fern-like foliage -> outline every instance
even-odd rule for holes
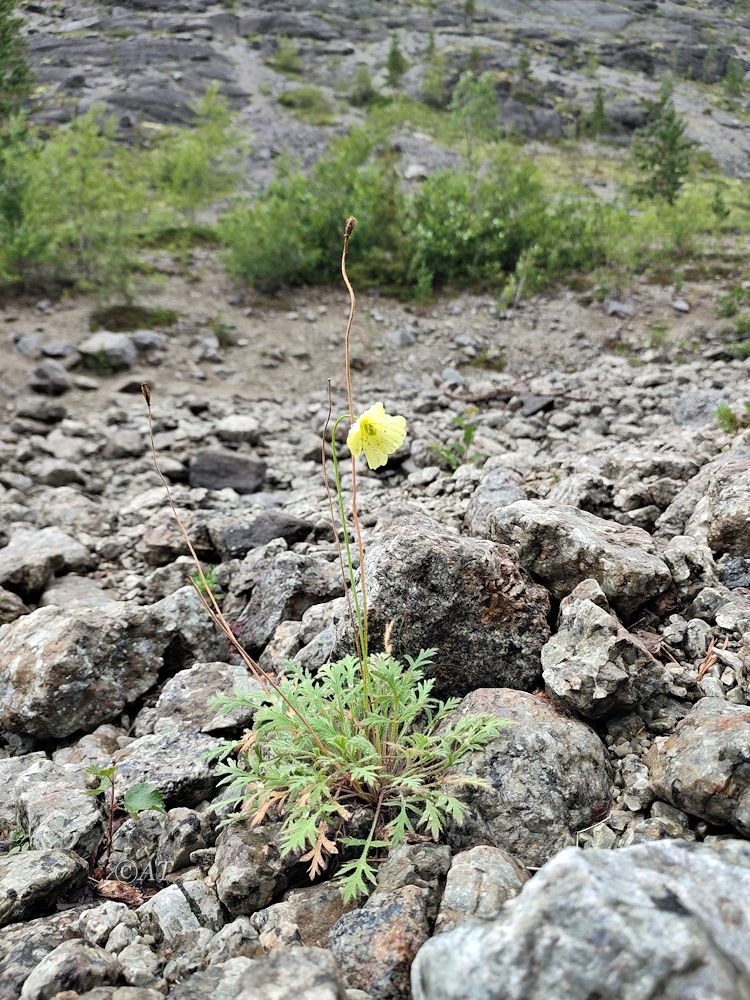
[[[344,855],[338,874],[346,901],[368,893],[376,880],[373,857],[376,852],[394,847],[406,839],[437,839],[450,819],[460,821],[466,808],[454,792],[460,784],[479,784],[478,779],[450,776],[450,770],[467,754],[483,747],[496,736],[502,723],[494,717],[480,714],[449,720],[458,698],[443,702],[432,696],[433,681],[423,675],[435,652],[429,649],[403,663],[384,653],[370,658],[369,696],[365,697],[358,660],[350,656],[323,668],[314,676],[291,662],[277,694],[253,690],[217,700],[223,710],[255,707],[253,728],[239,744],[226,742],[214,753],[229,799],[239,810],[232,816],[258,826],[271,811],[282,817],[282,853],[301,853],[312,879],[338,855]],[[352,828],[352,818],[369,806],[369,833]]]

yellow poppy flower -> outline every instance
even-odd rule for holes
[[[356,459],[363,450],[369,468],[375,469],[385,465],[388,459],[402,444],[406,435],[406,422],[404,416],[391,416],[386,413],[382,402],[378,402],[365,411],[352,426],[347,437],[347,445]]]

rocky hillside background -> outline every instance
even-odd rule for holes
[[[407,419],[407,438],[386,467],[359,477],[374,643],[393,620],[397,655],[438,648],[431,672],[440,696],[461,698],[458,717],[482,710],[506,722],[495,740],[459,765],[485,784],[467,791],[468,811],[438,842],[417,836],[379,860],[373,894],[345,905],[331,869],[311,883],[298,854],[280,856],[280,817],[227,827],[217,773],[202,755],[251,726],[252,712],[217,713],[211,700],[249,682],[245,668],[208,619],[189,578],[195,572],[153,467],[141,383],[151,386],[156,450],[177,505],[236,635],[270,672],[293,659],[314,671],[349,645],[338,562],[319,457],[331,378],[335,413],[345,408],[342,346],[349,299],[339,285],[278,289],[273,297],[228,276],[212,225],[229,193],[183,208],[137,246],[127,302],[87,279],[44,286],[4,275],[0,477],[0,998],[113,1000],[303,998],[326,1000],[546,998],[747,997],[750,993],[750,356],[750,279],[746,271],[748,133],[744,75],[750,40],[750,12],[737,3],[584,2],[464,4],[156,4],[24,4],[35,87],[29,110],[45,138],[93,106],[111,110],[118,151],[150,149],[144,136],[176,123],[198,135],[193,103],[215,81],[229,100],[244,144],[240,187],[259,199],[286,153],[311,167],[334,135],[389,114],[400,184],[417,193],[442,169],[481,173],[499,141],[479,139],[472,162],[448,109],[424,103],[425,76],[448,94],[466,68],[491,77],[513,158],[529,157],[609,205],[629,180],[629,143],[665,76],[699,151],[675,211],[628,203],[624,216],[643,226],[682,225],[694,206],[721,194],[711,227],[670,233],[669,250],[633,267],[624,236],[603,268],[501,298],[501,284],[446,288],[419,303],[358,280],[353,352],[356,408],[378,400]],[[382,105],[351,102],[357,66],[367,66]],[[598,86],[605,94],[607,137],[591,135],[588,123]],[[396,89],[385,80],[394,31],[407,64]],[[313,103],[291,110],[278,97],[315,86]],[[90,795],[115,762],[115,788]],[[145,782],[163,798],[151,801],[131,797]]]

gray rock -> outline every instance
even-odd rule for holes
[[[735,556],[750,556],[750,458],[738,458],[733,461],[728,461],[718,466],[711,477],[708,493],[708,542],[715,555],[726,553]]]
[[[137,350],[129,334],[104,331],[95,333],[80,344],[78,348],[85,366],[99,374],[105,375],[124,370],[129,370],[135,363],[137,359]]]
[[[585,717],[593,719],[643,702],[658,692],[668,690],[670,679],[664,667],[609,612],[606,597],[595,580],[586,580],[561,602],[557,632],[542,649],[543,680],[549,694]]]
[[[62,943],[46,955],[30,974],[21,991],[21,1000],[47,1000],[66,990],[71,990],[78,994],[95,987],[117,982],[121,968],[117,957],[99,947],[80,940],[70,940]]]
[[[127,818],[114,832],[113,843],[107,874],[112,877],[124,882],[130,883],[140,878],[153,882],[159,881],[163,874],[157,866],[157,853],[160,840],[164,832],[166,818],[164,814],[149,810],[134,818]]]
[[[730,840],[711,846],[666,840],[616,851],[567,849],[548,863],[494,921],[467,921],[449,933],[437,935],[420,950],[412,970],[413,1000],[464,1000],[470,982],[472,1000],[548,1000],[591,1000],[636,1000],[657,996],[662,1000],[709,997],[743,1000],[750,994],[750,958],[746,945],[750,924],[750,845]]]
[[[222,928],[226,920],[214,891],[201,880],[166,886],[139,907],[137,912],[142,927],[146,933],[153,935],[159,945],[169,949],[187,941],[194,933],[206,928],[216,932]]]
[[[261,942],[269,951],[272,942],[292,940],[307,946],[326,947],[330,930],[343,914],[352,908],[352,904],[345,904],[338,883],[324,882],[318,885],[291,890],[285,894],[284,899],[253,914],[251,918],[251,925],[259,933]]]
[[[431,927],[428,917],[430,890],[413,885],[409,885],[390,892],[380,893],[370,898],[364,907],[343,915],[329,933],[329,947],[348,986],[363,990],[375,1000],[388,1000],[409,997],[409,979],[411,964],[419,949],[429,936]]]
[[[220,997],[224,1000],[253,1000],[258,997],[267,1000],[288,1000],[299,997],[305,1000],[346,1000],[345,990],[333,956],[323,948],[297,947],[286,951],[281,951],[258,960],[240,957],[212,966],[174,987],[169,996],[175,1000],[203,1000],[207,997]]]
[[[249,414],[232,414],[219,421],[215,429],[217,437],[221,440],[230,443],[241,443],[245,442],[256,445],[260,443],[261,437],[260,425],[255,417]]]
[[[0,758],[0,786],[3,790],[3,794],[0,798],[0,832],[5,840],[12,830],[17,829],[18,821],[16,805],[18,791],[23,788],[29,778],[33,775],[46,772],[49,767],[49,761],[45,753],[38,752],[15,757],[8,757]]]
[[[243,559],[253,549],[261,547],[276,538],[282,538],[290,545],[305,540],[312,530],[312,524],[308,521],[282,511],[265,511],[251,520],[241,523],[235,522],[211,528],[212,539],[223,556],[228,559]]]
[[[85,791],[82,776],[50,761],[46,762],[37,772],[23,774],[16,795],[16,806],[20,825],[27,832],[31,848],[73,850],[87,857],[101,840],[103,832],[102,816],[96,800]]]
[[[188,867],[191,862],[192,852],[205,850],[209,844],[213,842],[213,835],[207,814],[183,807],[170,809],[164,818],[163,829],[159,837],[156,854],[156,870],[162,875]]]
[[[45,589],[39,601],[39,606],[49,606],[54,605],[69,610],[83,608],[100,607],[110,603],[115,599],[91,578],[79,576],[75,574],[68,574],[54,581]]]
[[[58,899],[76,890],[84,881],[88,873],[86,862],[72,852],[60,850],[32,850],[0,858],[0,926],[23,920],[52,908]]]
[[[386,628],[393,622],[391,641],[394,655],[414,654],[421,649],[437,647],[437,655],[426,673],[436,678],[436,689],[443,695],[461,695],[480,686],[505,686],[527,689],[538,683],[540,666],[539,651],[549,636],[549,600],[545,589],[532,582],[520,568],[511,550],[482,539],[456,536],[428,517],[414,515],[397,521],[371,544],[364,560],[368,587],[370,648],[381,648]]]
[[[122,978],[134,988],[149,990],[151,986],[160,991],[156,995],[162,995],[159,988],[164,986],[161,974],[164,968],[164,959],[152,950],[147,943],[136,939],[124,947],[117,955],[118,962],[120,966]]]
[[[677,726],[673,735],[654,744],[647,758],[653,786],[657,795],[688,813],[713,823],[730,824],[746,836],[750,835],[750,714],[747,706],[726,702],[718,698],[702,698]]]
[[[190,486],[203,487],[210,490],[233,489],[240,494],[252,493],[258,490],[263,482],[266,470],[265,463],[259,458],[243,453],[230,451],[205,449],[197,452],[190,461],[189,472]]]
[[[558,851],[572,842],[577,831],[589,826],[606,815],[610,799],[610,770],[605,749],[598,736],[584,723],[556,711],[548,702],[528,693],[502,689],[482,689],[468,695],[456,711],[461,717],[483,711],[506,721],[499,734],[485,749],[470,754],[455,767],[455,774],[482,778],[487,786],[462,790],[468,809],[464,822],[451,830],[451,841],[458,847],[471,847],[486,843],[511,851],[523,865],[537,866],[543,864]]]
[[[260,958],[265,954],[259,939],[258,933],[247,916],[241,916],[226,925],[214,935],[207,950],[208,965],[215,965],[237,957]]]
[[[5,926],[0,937],[0,1000],[18,1000],[23,985],[31,972],[45,956],[65,940],[77,935],[81,907],[73,907],[52,915]]]
[[[6,547],[0,550],[0,583],[24,595],[36,595],[42,591],[54,575],[88,567],[92,558],[88,549],[65,532],[54,526],[37,530],[22,530],[15,533]]]
[[[60,396],[72,389],[72,383],[66,368],[59,362],[52,359],[45,359],[35,368],[29,379],[29,387],[36,393],[55,397]]]
[[[165,733],[170,731],[211,733],[240,728],[252,722],[253,710],[237,709],[225,714],[212,706],[213,699],[221,695],[230,695],[241,690],[258,689],[258,682],[249,676],[246,667],[216,661],[209,663],[196,663],[191,668],[179,672],[164,684],[154,710],[154,733]]]
[[[263,547],[253,550],[246,556],[232,582],[232,595],[224,606],[224,613],[241,620],[241,640],[251,654],[259,655],[283,621],[298,620],[309,607],[333,599],[341,594],[341,579],[338,563],[323,559],[318,554],[305,555],[287,551],[283,540],[277,539]]]
[[[280,854],[280,824],[266,823],[260,827],[254,828],[237,824],[228,827],[217,836],[215,862],[209,874],[210,880],[215,883],[219,899],[231,916],[248,915],[266,907],[286,888],[288,873],[296,861],[294,854],[283,859]]]
[[[17,594],[0,587],[0,625],[4,624],[8,624],[16,620],[23,615],[30,613],[30,609]]]
[[[506,902],[518,894],[529,877],[529,873],[514,856],[501,848],[483,845],[459,853],[454,857],[447,878],[435,927],[435,934],[450,930],[471,917],[489,918],[495,916]]]
[[[39,609],[0,629],[0,728],[41,737],[63,737],[116,717],[127,704],[154,686],[166,658],[173,668],[180,663],[180,658],[211,659],[219,640],[207,623],[198,596],[188,587],[147,608],[115,602],[96,608],[82,608],[68,612],[53,606]]]
[[[108,938],[116,926],[126,921],[131,914],[133,923],[137,926],[138,920],[125,903],[108,900],[101,904],[85,911],[81,914],[79,922],[79,930],[82,937],[87,943],[103,947],[107,944]]]
[[[471,497],[465,517],[465,524],[469,534],[480,537],[489,538],[488,516],[494,509],[511,504],[518,500],[525,499],[526,495],[520,484],[522,479],[517,473],[498,463],[498,459],[491,458],[485,464],[482,470],[482,477]]]
[[[523,566],[548,585],[556,597],[561,598],[570,593],[577,584],[588,578],[596,579],[610,602],[625,615],[630,614],[648,600],[667,589],[671,581],[668,568],[656,552],[654,542],[645,531],[606,520],[584,511],[542,500],[517,502],[489,514],[489,529],[492,538],[517,550]]]
[[[114,757],[118,765],[116,788],[117,799],[121,799],[131,786],[144,782],[152,782],[162,794],[167,805],[179,803],[186,805],[195,805],[210,795],[215,789],[218,779],[214,771],[214,766],[205,761],[202,755],[217,746],[217,741],[206,735],[194,732],[168,732],[143,736],[134,740]]]

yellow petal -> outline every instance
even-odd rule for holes
[[[402,444],[406,435],[406,422],[404,417],[387,415],[382,402],[378,402],[363,413],[353,428],[357,430],[357,438],[355,442],[358,446],[355,456],[363,449],[369,468],[375,469],[385,465],[388,459]]]
[[[360,455],[363,445],[360,420],[357,420],[351,427],[347,436],[347,445],[352,455],[356,458]]]

